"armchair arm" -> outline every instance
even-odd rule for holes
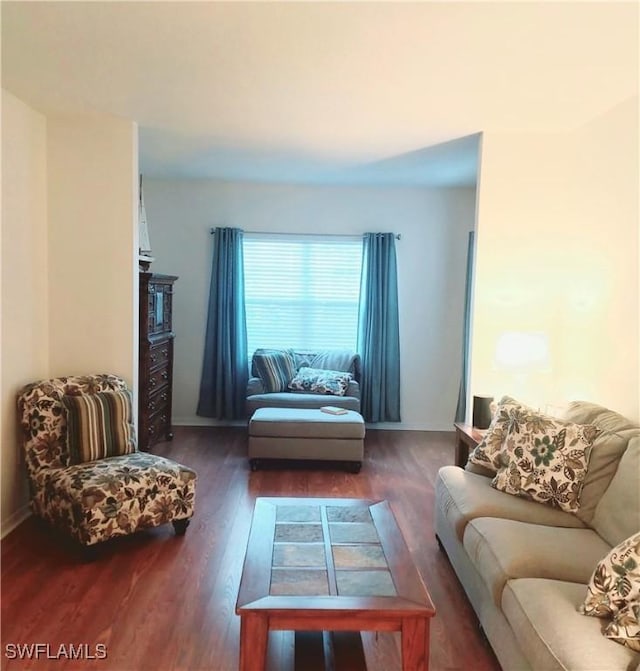
[[[345,393],[345,397],[346,396],[354,397],[360,399],[360,386],[358,382],[354,380],[351,380]]]
[[[247,384],[247,388],[246,397],[259,394],[264,394],[265,390],[262,381],[259,377],[250,377]]]

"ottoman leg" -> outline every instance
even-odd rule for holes
[[[347,467],[348,471],[352,473],[357,474],[359,473],[361,469],[362,463],[361,461],[349,461],[351,462],[347,462]]]

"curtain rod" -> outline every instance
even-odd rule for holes
[[[252,235],[265,235],[272,236],[276,235],[289,236],[317,237],[321,236],[336,237],[355,238],[359,235],[337,234],[333,234],[329,233],[325,234],[319,233],[291,233],[275,232],[253,231],[242,231],[245,233]],[[401,240],[401,234],[394,234],[395,240]],[[210,230],[210,234],[214,234],[216,229],[213,226]],[[361,235],[364,237],[365,233]]]

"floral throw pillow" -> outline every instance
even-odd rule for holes
[[[534,412],[532,409],[528,408],[509,396],[504,396],[499,402],[495,413],[488,429],[482,441],[469,454],[468,459],[471,463],[486,468],[495,473],[501,467],[500,455],[509,429],[514,422],[519,425],[524,423],[527,411]]]
[[[344,396],[352,377],[350,373],[342,371],[337,371],[305,367],[301,367],[289,384],[289,389],[296,391],[301,391],[324,394]]]
[[[597,565],[592,575],[587,588],[587,594],[584,602],[579,608],[580,613],[597,617],[612,617],[630,601],[640,599],[640,531],[614,547]]]
[[[500,466],[492,482],[493,487],[504,492],[556,507],[567,512],[575,513],[579,509],[581,491],[588,464],[592,443],[601,430],[593,425],[580,425],[563,421],[537,413],[526,413],[513,418],[508,427],[503,449],[498,458]]]
[[[607,638],[626,646],[637,652],[640,652],[640,599],[627,604],[624,608],[620,609],[613,619],[611,623],[608,624],[603,633]]]
[[[612,619],[603,632],[606,637],[640,652],[640,532],[624,540],[610,551],[597,565],[587,587],[587,593],[584,603],[580,605],[579,611],[586,615]]]

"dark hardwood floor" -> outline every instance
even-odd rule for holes
[[[257,496],[357,497],[388,500],[438,612],[431,625],[430,671],[499,671],[499,665],[481,633],[474,614],[445,555],[439,551],[433,532],[434,483],[438,467],[454,462],[454,433],[391,431],[368,431],[364,463],[358,475],[331,468],[277,468],[251,472],[246,457],[246,429],[176,427],[174,442],[157,445],[152,451],[185,463],[198,471],[196,513],[185,536],[176,538],[170,525],[100,545],[95,561],[83,564],[75,547],[32,517],[1,541],[2,632],[2,669],[8,671],[48,670],[117,671],[236,671],[238,663],[239,621],[234,609],[254,501]],[[397,634],[362,634],[368,671],[399,671],[400,659]],[[99,658],[97,644],[106,646],[106,659],[65,659],[8,659],[15,649],[7,645],[47,643],[50,656],[57,655],[60,644],[87,645],[85,651]],[[290,671],[288,656],[293,641],[284,634],[272,640],[269,656],[278,671]]]

